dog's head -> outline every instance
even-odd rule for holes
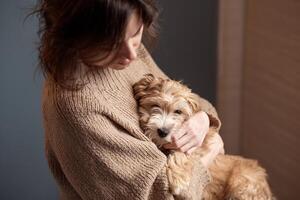
[[[137,100],[139,108],[140,124],[146,135],[151,139],[159,146],[171,141],[171,134],[176,134],[176,130],[180,128],[183,122],[185,121],[196,112],[200,110],[199,101],[199,97],[195,94],[191,92],[191,90],[179,82],[167,79],[156,78],[151,74],[147,74],[144,78],[139,81],[133,86],[135,99]]]

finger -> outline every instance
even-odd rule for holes
[[[196,147],[194,142],[188,142],[190,143],[186,143],[185,145],[180,148],[181,153],[182,152],[186,152],[195,147]]]
[[[219,153],[221,154],[225,154],[225,152],[224,148],[222,148]]]
[[[176,133],[171,133],[172,135],[172,137],[170,138],[178,140],[179,139],[184,135],[186,134],[187,130],[186,131],[186,126],[187,125],[183,124],[180,129],[175,132]]]
[[[188,143],[192,142],[193,140],[194,142],[194,136],[190,134],[186,134],[179,139],[178,140],[174,139],[174,143],[177,148],[180,148]]]
[[[163,148],[168,149],[177,149],[175,145],[172,143],[167,143],[163,145]]]
[[[201,134],[200,139],[198,145],[201,146],[207,134],[207,132],[203,132],[205,133],[199,133]]]
[[[192,152],[198,147],[193,147],[191,148],[187,151],[188,156],[189,155],[193,153]]]

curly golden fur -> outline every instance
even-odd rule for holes
[[[152,75],[148,74],[133,86],[135,98],[139,106],[140,124],[146,135],[162,150],[162,145],[171,141],[171,134],[176,132],[182,124],[185,121],[195,113],[201,111],[200,103],[200,97],[192,92],[189,88],[179,82],[167,79],[156,78]],[[225,155],[219,154],[209,168],[212,180],[204,189],[202,198],[206,200],[221,200],[226,199],[249,200],[271,200],[273,197],[267,179],[266,171],[260,166],[256,160],[246,159],[239,156]],[[190,155],[177,151],[171,151],[168,156],[167,171],[168,178],[170,185],[170,191],[175,195],[179,196],[187,191],[192,174],[193,162],[200,162],[194,158],[197,154],[202,156],[210,151],[209,146],[214,137],[218,134],[215,129],[211,127],[202,145]]]

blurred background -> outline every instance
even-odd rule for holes
[[[299,187],[300,172],[300,105],[300,2],[293,0],[262,0],[258,1],[234,0],[219,1],[215,0],[189,1],[174,0],[170,1],[162,0],[158,2],[162,8],[161,17],[161,33],[159,43],[153,51],[153,56],[158,65],[172,78],[182,80],[196,92],[213,103],[216,107],[223,123],[221,134],[224,140],[226,152],[257,159],[267,170],[272,188],[278,199],[300,199]],[[58,190],[49,170],[44,154],[44,140],[41,111],[41,92],[43,79],[40,73],[34,75],[38,62],[37,58],[38,24],[35,17],[31,17],[24,21],[26,15],[34,4],[35,0],[0,0],[0,9],[0,146],[0,200],[13,200],[17,199],[30,200],[38,199],[53,200],[58,199]]]

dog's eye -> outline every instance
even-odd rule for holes
[[[180,110],[175,110],[174,113],[178,114],[182,114],[182,111]]]

